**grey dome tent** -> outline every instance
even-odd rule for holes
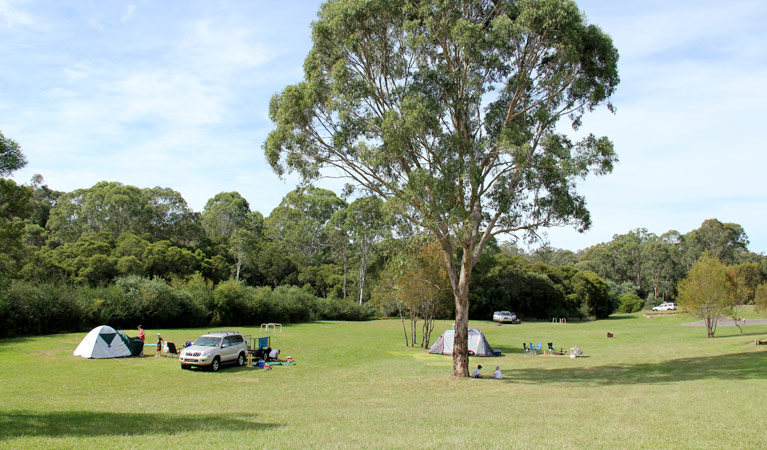
[[[130,338],[121,331],[117,331],[111,327],[103,325],[92,329],[81,342],[76,349],[73,354],[85,358],[92,358],[97,359],[127,357],[134,355],[140,354],[140,349],[136,343],[131,340],[141,340],[137,338]]]
[[[495,356],[495,352],[486,339],[481,330],[474,328],[468,329],[468,348],[470,356],[479,356],[488,357]],[[452,355],[455,335],[455,333],[453,329],[445,331],[430,349],[428,353],[435,354]]]

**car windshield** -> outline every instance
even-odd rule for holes
[[[221,342],[222,338],[218,337],[208,336],[202,336],[194,343],[198,346],[213,347],[219,347]]]

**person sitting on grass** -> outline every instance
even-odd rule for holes
[[[480,371],[482,368],[481,364],[480,366],[479,364],[475,370],[474,370],[472,374],[472,378],[482,378]]]
[[[280,351],[279,349],[274,349],[270,351],[268,355],[268,361],[278,361],[278,359]]]
[[[496,366],[496,370],[495,371],[492,375],[492,378],[497,379],[503,379],[502,374],[499,366]]]

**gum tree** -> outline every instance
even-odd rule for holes
[[[17,142],[4,136],[0,130],[0,178],[3,178],[24,167],[27,162],[20,147]]]
[[[305,79],[275,95],[270,106],[270,117],[276,125],[263,146],[267,157],[276,172],[296,171],[308,182],[322,176],[346,176],[353,185],[389,201],[403,216],[430,233],[440,245],[455,299],[456,331],[453,375],[468,376],[468,302],[471,272],[489,238],[499,233],[522,233],[533,239],[538,228],[571,224],[583,231],[591,224],[584,197],[576,192],[576,182],[590,173],[608,174],[616,158],[609,139],[590,135],[575,140],[562,131],[561,121],[579,128],[583,114],[605,103],[612,111],[609,99],[618,84],[617,63],[618,55],[609,36],[587,21],[572,0],[333,0],[322,5],[312,29],[313,47],[304,63]]]

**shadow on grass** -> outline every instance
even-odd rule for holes
[[[517,348],[518,347],[497,346],[493,346],[494,351],[495,350],[499,350],[504,354],[520,354],[524,353],[524,350],[521,345]]]
[[[676,359],[658,363],[650,363],[611,365],[582,368],[541,369],[537,368],[509,370],[502,371],[510,382],[538,384],[577,382],[592,385],[672,383],[707,379],[734,380],[767,379],[766,361],[767,355],[763,352],[749,352],[715,356]]]
[[[604,319],[599,320],[602,321],[607,321],[626,320],[635,320],[639,319],[639,317],[635,315],[614,315]]]
[[[33,340],[33,338],[31,337],[12,337],[10,338],[0,338],[0,345],[4,345],[21,344],[26,343]]]
[[[746,328],[747,331],[741,333],[735,328],[732,330],[727,329],[726,331],[718,328],[716,331],[715,340],[716,338],[735,337],[742,336],[746,337],[751,336],[767,336],[767,330],[762,329],[761,331],[751,331]],[[705,336],[705,327],[703,333]]]
[[[185,414],[137,413],[94,412],[90,411],[28,412],[5,412],[0,409],[0,442],[5,439],[26,436],[60,437],[67,436],[99,436],[122,435],[163,434],[175,434],[198,431],[240,430],[253,431],[270,429],[280,427],[280,424],[259,423],[242,418],[253,415],[249,413],[235,414],[230,413],[224,414],[191,415]]]

